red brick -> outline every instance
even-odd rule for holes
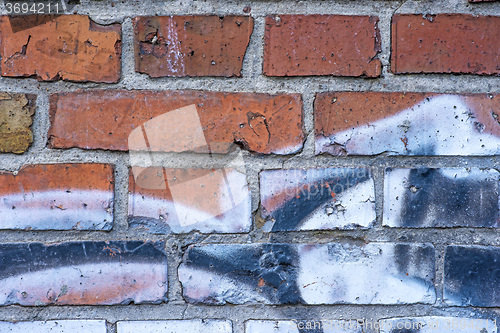
[[[128,138],[132,131],[153,118],[183,107],[195,105],[206,144],[192,148],[189,135],[184,128],[190,128],[191,124],[179,119],[179,123],[173,126],[169,123],[161,125],[170,129],[162,132],[163,140],[157,140],[157,145],[151,142],[150,149],[154,151],[185,151],[226,153],[232,142],[241,143],[246,149],[263,154],[289,154],[301,149],[304,139],[301,96],[297,94],[284,94],[274,95],[251,93],[238,93],[183,91],[134,91],[112,90],[96,90],[59,93],[50,95],[50,109],[51,127],[49,131],[49,148],[66,148],[77,147],[88,149],[128,150]]]
[[[0,51],[2,59],[1,64],[1,76],[18,77],[35,77],[41,81],[52,81],[60,79],[69,81],[116,82],[120,79],[121,65],[121,26],[117,24],[106,26],[99,25],[91,21],[88,16],[76,15],[63,15],[59,16],[24,16],[12,17],[4,16],[0,17],[0,28],[1,34]]]
[[[203,15],[197,16],[184,16],[138,17],[134,18],[135,37],[135,55],[136,71],[148,74],[152,77],[172,76],[176,77],[191,76],[241,76],[241,71],[243,60],[253,29],[253,19],[248,16],[227,16],[223,17]]]
[[[500,96],[484,94],[450,94],[386,92],[332,92],[317,94],[315,102],[316,154],[327,153],[335,155],[374,155],[384,153],[395,155],[495,155],[500,154],[500,126],[499,115],[496,110],[500,109]]]
[[[394,15],[392,23],[392,39],[391,72],[396,73],[461,73],[485,75],[500,75],[500,66],[498,62],[498,55],[500,51],[500,17],[488,16],[477,16],[461,14],[416,15],[406,14],[404,15]]]
[[[70,229],[91,230],[111,230],[113,219],[113,166],[104,164],[49,164],[47,165],[26,165],[15,174],[8,172],[0,172],[0,214],[3,218],[0,222],[0,229],[66,230]]]
[[[381,50],[380,41],[380,33],[377,25],[379,21],[377,17],[369,16],[315,15],[274,15],[266,17],[266,24],[264,54],[264,74],[270,76],[296,76],[319,75],[352,76],[359,76],[378,77],[381,72],[381,63],[379,59],[374,59]]]

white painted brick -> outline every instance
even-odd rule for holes
[[[187,333],[185,332],[194,333],[203,333],[207,332],[214,333],[232,333],[232,326],[230,320],[207,320],[195,319],[193,320],[178,320],[156,321],[121,321],[117,323],[117,333]]]
[[[107,333],[106,322],[103,320],[52,320],[50,321],[34,321],[30,322],[26,321],[22,322],[0,322],[0,332],[5,333],[25,333],[29,332],[44,333],[78,333],[82,332],[89,333]]]
[[[435,333],[439,332],[456,333],[497,333],[496,322],[494,321],[486,319],[472,318],[446,317],[429,316],[425,317],[417,317],[397,318],[380,320],[380,333],[391,333],[402,332],[402,330],[409,333]]]
[[[322,333],[361,333],[362,329],[361,325],[357,325],[355,321],[332,320],[314,321],[297,320],[282,320],[278,321],[262,320],[250,320],[245,323],[245,333],[300,333],[302,329],[322,329]]]

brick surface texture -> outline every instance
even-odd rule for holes
[[[392,0],[318,1],[249,0],[245,2],[209,0],[133,1],[63,1],[50,2],[4,1],[0,9],[0,333],[187,333],[498,333],[500,309],[500,1],[483,0],[413,1]]]

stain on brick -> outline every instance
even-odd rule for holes
[[[0,17],[0,28],[2,35],[0,43],[1,65],[2,76],[15,77],[35,77],[41,81],[54,81],[60,79],[70,81],[82,82],[86,81],[111,83],[119,81],[121,73],[121,26],[117,24],[106,26],[99,25],[90,20],[88,16],[78,15],[55,15],[38,18],[34,20],[27,16],[22,16],[23,20],[15,19],[5,16]]]
[[[190,320],[175,320],[153,321],[150,320],[146,321],[121,321],[117,322],[117,333],[155,332],[184,333],[184,332],[199,333],[211,332],[224,333],[232,333],[232,323],[228,320],[204,319],[194,319]]]
[[[0,331],[6,333],[24,333],[33,331],[39,333],[62,333],[75,332],[98,333],[107,333],[106,320],[50,320],[48,321],[30,321],[8,322],[0,322]]]
[[[0,172],[0,195],[2,199],[0,203],[0,229],[58,230],[67,230],[71,229],[84,230],[111,230],[113,223],[114,178],[112,166],[103,164],[54,164],[52,165],[29,165],[22,168],[15,174],[8,172]]]
[[[265,231],[274,231],[309,230],[344,228],[367,227],[375,220],[374,184],[369,170],[364,168],[335,168],[319,169],[303,170],[293,169],[261,171],[260,176],[262,215],[268,221],[264,227]]]
[[[479,16],[463,14],[444,14],[430,15],[398,14],[392,18],[392,38],[391,69],[392,73],[461,73],[485,75],[500,75],[500,68],[498,64],[498,56],[500,44],[500,34],[496,33],[500,30],[500,17],[492,16]]]
[[[136,177],[131,171],[129,181],[129,215],[128,220],[129,226],[141,228],[153,233],[185,233],[195,230],[206,233],[212,232],[225,233],[249,232],[252,223],[250,195],[245,174],[233,169],[176,169],[156,167],[150,167],[138,172]]]
[[[0,153],[15,153],[20,154],[26,152],[33,141],[33,134],[31,128],[32,120],[35,110],[35,102],[36,96],[29,94],[13,94],[4,92],[0,92]]]
[[[499,198],[499,171],[488,169],[488,170],[457,168],[447,168],[435,169],[431,168],[409,169],[388,169],[386,172],[384,183],[384,201],[383,224],[392,227],[409,227],[413,228],[430,227],[497,227],[500,221]]]
[[[222,76],[226,77],[241,76],[242,63],[253,29],[253,19],[248,16],[239,16],[192,15],[186,16],[138,17],[134,19],[135,40],[134,38],[136,71],[155,77],[172,76],[176,77],[191,76]]]
[[[266,17],[266,23],[263,73],[269,76],[305,76],[312,75],[359,76],[376,77],[380,75],[382,66],[380,60],[375,58],[381,50],[380,32],[378,28],[378,18],[371,16],[314,15],[313,15],[272,15]]]
[[[444,271],[444,300],[448,305],[461,306],[496,307],[500,306],[500,293],[497,288],[500,282],[500,248],[495,247],[477,246],[447,246],[445,254]]]
[[[328,153],[334,155],[375,155],[384,153],[390,155],[495,155],[500,153],[500,124],[496,121],[494,110],[500,109],[500,98],[494,94],[475,94],[455,95],[424,93],[341,92],[319,93],[315,101],[316,154]]]
[[[18,304],[25,306],[36,306],[53,304],[62,305],[104,305],[137,303],[159,303],[166,300],[167,284],[167,271],[166,256],[163,250],[163,244],[134,241],[128,242],[115,241],[111,242],[72,242],[49,245],[37,243],[0,244],[0,305]]]
[[[255,303],[274,304],[393,304],[434,303],[436,297],[433,284],[434,274],[434,248],[428,244],[411,244],[372,243],[361,246],[344,244],[254,244],[244,245],[214,244],[189,247],[178,270],[180,280],[182,284],[184,297],[189,303],[222,304],[228,303],[235,304]]]
[[[49,148],[70,148],[128,150],[128,137],[133,130],[155,117],[194,104],[197,110],[205,140],[210,146],[197,149],[185,148],[186,151],[221,153],[227,153],[231,143],[238,143],[251,151],[263,154],[290,154],[299,151],[302,147],[304,139],[302,109],[302,101],[299,94],[283,94],[275,95],[248,93],[201,92],[193,91],[134,91],[112,90],[94,90],[51,94],[50,99],[50,107],[51,127],[49,131]],[[185,134],[178,138],[178,133],[183,133],[183,124],[175,124],[169,132],[163,133],[164,140],[189,140]],[[150,147],[151,151],[171,151],[163,145]],[[176,146],[176,152],[182,151]]]
[[[380,329],[380,333],[432,333],[445,331],[451,333],[497,333],[495,321],[489,319],[460,317],[423,316],[425,317],[411,317],[395,318],[379,320]]]

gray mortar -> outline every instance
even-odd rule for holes
[[[39,82],[34,79],[0,78],[0,91],[37,94],[37,108],[33,126],[35,142],[24,155],[4,154],[0,155],[0,170],[16,171],[24,164],[82,162],[112,163],[115,167],[115,213],[114,228],[110,232],[88,231],[0,231],[1,242],[42,242],[46,243],[88,240],[148,240],[165,241],[168,258],[169,303],[156,305],[90,306],[0,307],[0,320],[104,319],[109,322],[109,333],[116,332],[115,321],[208,318],[225,318],[233,320],[234,333],[244,333],[244,321],[251,319],[352,319],[363,318],[376,320],[390,317],[436,315],[448,315],[472,317],[498,315],[500,310],[463,307],[446,307],[442,302],[442,287],[444,246],[448,244],[476,244],[500,246],[497,230],[464,228],[456,229],[392,229],[381,226],[383,190],[383,170],[387,167],[470,167],[474,166],[500,169],[499,156],[479,157],[452,157],[358,156],[350,157],[314,156],[313,100],[316,92],[335,91],[396,91],[458,93],[500,93],[500,77],[465,75],[420,74],[394,75],[389,71],[391,16],[396,13],[466,13],[480,15],[500,15],[500,3],[469,4],[467,0],[423,1],[213,1],[178,0],[174,1],[94,1],[85,0],[74,8],[78,14],[88,15],[96,22],[104,24],[122,22],[122,79],[115,84],[56,82]],[[304,101],[304,124],[307,136],[303,150],[298,154],[287,156],[260,156],[243,151],[252,195],[252,210],[258,214],[259,200],[258,172],[265,169],[337,166],[368,166],[372,168],[375,184],[377,223],[373,228],[365,230],[349,230],[267,233],[255,229],[248,234],[202,234],[195,232],[182,235],[153,235],[134,229],[127,229],[128,155],[124,152],[74,149],[62,150],[46,148],[49,121],[48,94],[79,89],[137,89],[168,90],[191,89],[195,90],[276,93],[301,93]],[[194,243],[245,243],[266,241],[308,243],[347,242],[362,243],[371,241],[394,242],[430,242],[436,246],[436,280],[437,302],[433,305],[360,306],[356,305],[310,306],[275,306],[253,305],[197,306],[184,303],[176,269],[182,257],[182,246]],[[273,14],[325,14],[374,15],[379,17],[383,51],[378,56],[383,65],[382,76],[376,79],[334,77],[299,77],[271,78],[262,75],[262,58],[265,15]],[[251,15],[254,19],[254,29],[243,65],[242,78],[152,78],[134,71],[133,37],[132,18],[136,16],[193,14],[242,15],[244,6],[251,6]],[[158,155],[162,165],[173,167],[210,167],[212,162],[206,155],[184,153]],[[215,156],[216,164],[224,165],[230,158],[226,156]],[[0,14],[6,14],[2,5]]]

